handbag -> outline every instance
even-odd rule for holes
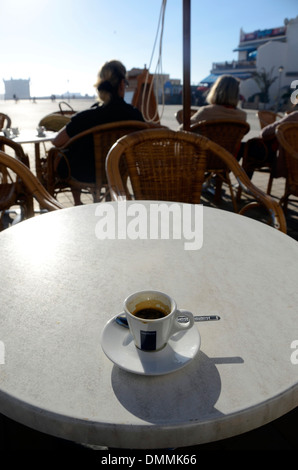
[[[43,126],[46,130],[51,131],[57,132],[62,128],[69,122],[72,115],[77,113],[66,101],[60,101],[59,104],[59,109],[60,110],[45,116],[39,123],[39,126]],[[69,109],[63,109],[62,105],[66,105]]]

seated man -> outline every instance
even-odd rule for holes
[[[293,109],[293,111],[285,115],[282,119],[278,120],[273,123],[268,125],[261,130],[260,137],[256,137],[251,139],[246,142],[243,154],[243,163],[242,165],[251,180],[255,168],[261,168],[267,165],[270,169],[273,177],[277,178],[286,176],[286,172],[285,163],[282,151],[279,148],[278,142],[275,135],[275,131],[278,125],[285,122],[298,122],[298,111],[295,111],[297,104]]]
[[[285,163],[282,151],[277,152],[279,148],[277,139],[275,135],[275,131],[278,125],[288,122],[298,122],[298,111],[294,111],[298,106],[296,104],[293,111],[285,115],[282,119],[278,120],[271,124],[263,128],[261,132],[261,137],[268,150],[268,152],[272,159],[273,163],[273,173],[276,178],[281,177],[286,177],[286,172]]]

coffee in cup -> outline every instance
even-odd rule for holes
[[[168,341],[173,334],[179,331],[188,329],[192,327],[194,323],[193,314],[184,310],[182,311],[178,310],[175,300],[163,292],[147,290],[134,293],[125,299],[124,304],[124,309],[130,330],[137,348],[146,351],[158,351],[165,347]],[[183,323],[178,322],[178,317],[182,315],[188,318],[188,323]]]

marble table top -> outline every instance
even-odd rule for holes
[[[195,228],[192,233],[187,223],[187,205],[176,204],[172,228],[168,238],[153,238],[147,223],[152,215],[150,209],[158,203],[136,201],[120,207],[115,202],[85,205],[44,214],[3,231],[0,235],[0,345],[0,412],[15,420],[40,431],[77,442],[121,448],[161,448],[188,446],[222,439],[248,431],[273,420],[293,409],[298,404],[298,366],[293,359],[293,344],[298,338],[297,304],[298,246],[296,241],[269,226],[242,216],[204,206],[203,213],[191,214]],[[219,315],[221,320],[201,322],[194,325],[200,336],[199,350],[185,366],[169,373],[148,375],[128,370],[132,367],[128,354],[127,370],[110,360],[103,350],[101,342],[108,321],[122,311],[123,301],[130,293],[145,289],[158,289],[175,298],[179,308],[190,310],[196,315]],[[115,351],[118,336],[125,352],[130,332],[119,326],[119,332],[114,329],[110,347]],[[149,215],[146,222],[137,218],[143,210]],[[120,223],[125,217],[125,230],[116,231]]]

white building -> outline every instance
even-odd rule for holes
[[[4,80],[5,90],[4,100],[17,99],[29,99],[30,97],[30,79],[12,79],[8,80]]]
[[[212,84],[220,74],[230,74],[236,76],[241,79],[240,92],[246,101],[250,99],[261,91],[258,85],[251,77],[253,71],[262,72],[264,69],[268,75],[276,78],[269,90],[269,107],[274,107],[284,92],[290,90],[292,82],[298,79],[298,16],[294,19],[288,20],[284,20],[284,26],[280,27],[246,33],[241,28],[239,46],[233,51],[238,52],[238,60],[230,62],[218,63],[214,63],[212,67],[211,74],[200,82]]]

